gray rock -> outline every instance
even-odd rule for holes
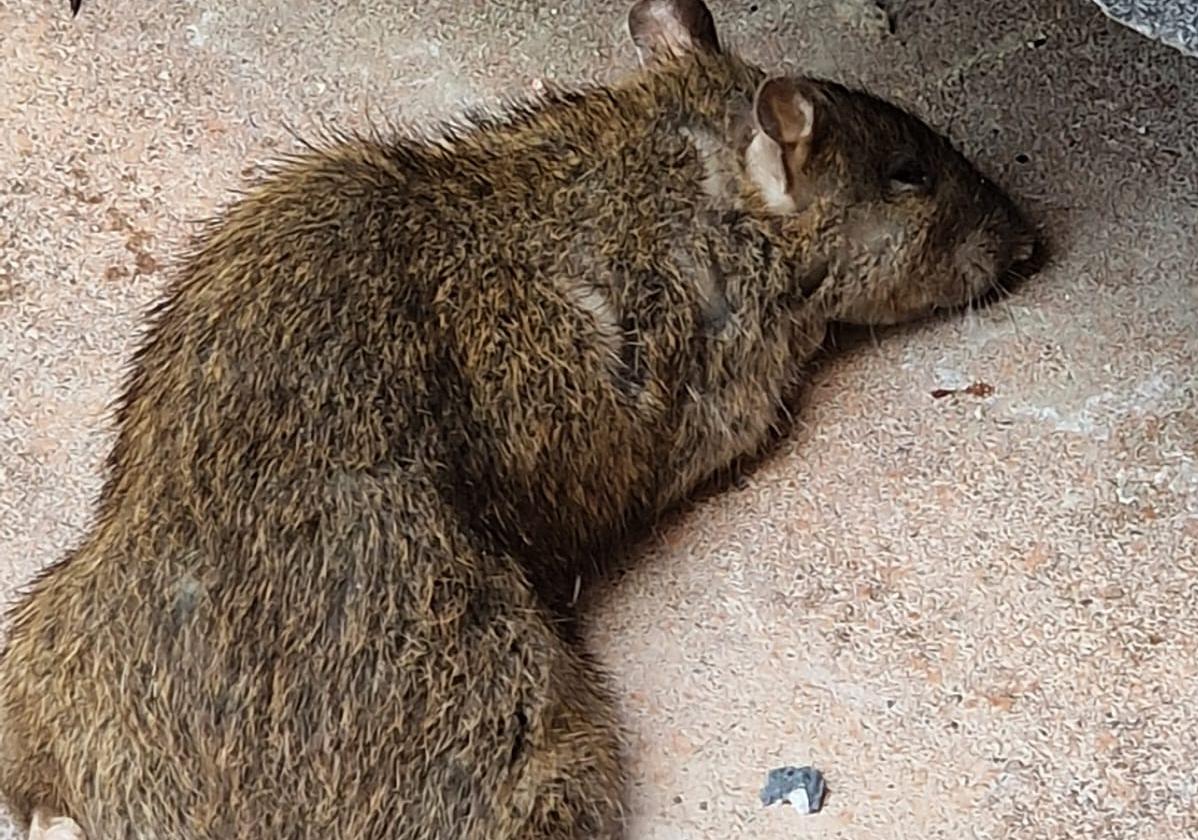
[[[803,814],[815,813],[821,809],[826,791],[826,785],[822,773],[813,767],[796,767],[786,766],[769,771],[765,785],[760,794],[763,805],[768,806],[781,801],[788,801]]]

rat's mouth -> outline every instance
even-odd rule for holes
[[[966,308],[975,309],[982,309],[1007,298],[1042,269],[1048,257],[1045,239],[1030,233],[1012,241],[1009,247],[1010,258],[1005,269],[1001,270],[989,285],[966,304]]]

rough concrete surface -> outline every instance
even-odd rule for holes
[[[1004,305],[971,316],[853,337],[815,370],[797,434],[738,489],[700,501],[665,524],[628,573],[595,593],[587,607],[593,643],[613,673],[630,737],[632,838],[1177,838],[1198,836],[1198,410],[1198,62],[1109,21],[1090,0],[891,0],[886,22],[851,0],[714,2],[724,37],[766,66],[816,72],[867,86],[929,116],[1029,207],[1053,240],[1052,264]],[[255,165],[322,125],[363,126],[368,115],[420,121],[552,80],[608,78],[634,61],[623,34],[626,2],[431,2],[319,0],[89,0],[73,22],[66,1],[0,0],[0,593],[9,598],[34,570],[58,557],[87,523],[111,436],[106,410],[137,340],[141,313],[160,291],[192,220],[212,214]],[[822,813],[807,817],[757,799],[769,767],[812,764],[825,772],[830,793]],[[933,389],[988,382],[992,395],[931,398]]]

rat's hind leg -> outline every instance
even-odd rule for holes
[[[540,724],[529,731],[526,743],[528,756],[515,791],[515,803],[524,818],[514,837],[520,840],[615,840],[622,837],[624,778],[621,768],[621,737],[601,676],[591,664],[571,651],[562,654],[548,702],[542,710]]]
[[[64,815],[62,768],[54,759],[46,742],[47,732],[57,729],[58,720],[54,715],[56,705],[42,701],[55,696],[43,681],[27,678],[28,672],[38,673],[39,661],[21,657],[26,636],[10,632],[9,648],[0,660],[0,795],[14,822],[21,827],[28,825],[28,840],[85,840],[86,835],[76,821]]]
[[[29,840],[86,840],[86,836],[80,827],[74,820],[64,816],[52,816],[40,808],[34,811],[28,835]]]

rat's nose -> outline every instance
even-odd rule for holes
[[[1024,278],[1035,272],[1034,265],[1038,260],[1042,247],[1042,241],[1038,232],[1021,211],[1011,201],[1006,201],[1007,229],[1006,233],[1007,251],[1007,263],[1006,272]]]
[[[1034,240],[1022,239],[1016,242],[1011,254],[1012,262],[1014,266],[1029,262],[1032,258],[1035,252],[1036,246]]]

